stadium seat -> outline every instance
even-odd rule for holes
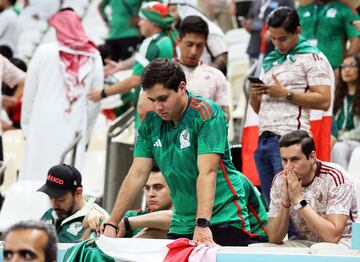
[[[106,161],[105,155],[106,155],[105,151],[90,151],[85,153],[85,157],[84,166],[82,174],[82,182],[84,190],[84,194],[93,196],[99,198],[103,196],[104,192],[105,167],[105,159]]]
[[[0,232],[4,232],[8,227],[20,221],[25,220],[32,219],[39,220],[46,211],[50,206],[49,198],[46,194],[35,191],[41,187],[43,183],[39,182],[31,181],[22,181],[16,183],[11,186],[7,192],[2,208],[0,211]]]
[[[6,167],[4,175],[4,179],[3,182],[0,187],[0,192],[3,193],[7,191],[11,185],[15,183],[17,180],[17,169],[15,161],[15,155],[11,154],[6,154],[4,158],[4,164]]]
[[[360,181],[360,147],[358,147],[353,150],[349,163],[347,171],[351,178],[355,181],[355,180]]]
[[[18,130],[11,130],[4,132],[2,136],[3,142],[3,146],[4,156],[6,160],[7,155],[12,155],[14,156],[14,160],[16,171],[17,171],[21,168],[23,160],[24,154],[25,141],[24,138],[23,134],[21,130],[17,129]]]

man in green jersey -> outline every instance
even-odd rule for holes
[[[146,182],[155,160],[163,174],[169,187],[174,208],[168,238],[186,237],[202,243],[208,244],[215,242],[221,245],[247,245],[251,234],[244,188],[239,173],[232,164],[227,134],[227,121],[223,110],[214,102],[192,94],[186,90],[186,79],[183,71],[178,63],[169,59],[155,59],[144,70],[141,83],[148,99],[153,102],[154,111],[147,114],[138,130],[134,152],[134,161],[121,187],[111,217],[104,225],[104,235],[115,238],[117,226],[129,206]]]
[[[44,192],[49,196],[52,208],[50,208],[40,219],[55,226],[56,232],[60,243],[72,243],[82,239],[86,239],[91,228],[89,228],[85,225],[83,223],[84,218],[90,213],[101,214],[105,217],[108,216],[107,212],[95,203],[93,198],[86,199],[83,195],[83,189],[81,184],[82,178],[78,170],[72,166],[61,164],[53,167],[49,170],[46,182],[38,191]]]
[[[351,23],[354,20],[359,20],[359,15],[352,11],[350,8],[340,1],[336,0],[317,0],[310,3],[300,5],[297,11],[299,15],[302,31],[302,35],[311,43],[319,48],[325,55],[328,59],[333,69],[338,69],[345,55],[351,55],[360,52],[360,34]],[[346,46],[348,39],[350,43],[348,50]]]
[[[171,209],[172,205],[169,188],[165,180],[158,167],[155,164],[144,187],[144,193],[146,201],[146,209],[130,210],[127,211],[118,226],[119,228],[118,237],[130,237],[153,238],[166,238],[166,234],[169,228],[170,222],[172,215]],[[96,225],[100,225],[100,220],[106,219],[106,217],[96,214],[88,217],[87,222],[92,227],[96,227]],[[171,211],[169,212],[157,212],[163,210]],[[152,214],[149,217],[148,214]],[[153,213],[157,214],[152,215]]]
[[[132,70],[133,71],[131,76],[116,84],[106,87],[106,89],[96,89],[87,94],[90,100],[97,101],[110,95],[121,94],[125,93],[137,87],[136,93],[138,93],[140,89],[139,85],[141,80],[141,75],[146,65],[155,58],[173,58],[173,44],[167,33],[171,26],[173,21],[173,18],[166,5],[155,1],[144,4],[139,13],[140,20],[138,24],[142,35],[147,38],[142,43],[138,51],[135,56],[136,60]],[[137,100],[137,94],[135,96],[135,103]]]

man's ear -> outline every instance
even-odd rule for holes
[[[180,92],[181,91],[185,91],[186,89],[186,83],[183,81],[181,81],[179,85]]]
[[[300,35],[302,30],[300,26],[297,27],[295,32],[297,32],[295,33]]]
[[[314,151],[313,150],[310,154],[309,159],[313,162],[311,163],[315,163],[317,158],[316,157],[316,152]]]
[[[75,192],[76,195],[81,196],[83,193],[83,187],[78,187]]]

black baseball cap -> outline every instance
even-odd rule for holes
[[[60,164],[52,167],[48,172],[46,183],[40,188],[37,190],[46,193],[49,197],[58,198],[62,197],[66,193],[70,191],[74,191],[76,188],[81,187],[82,178],[80,173],[75,167],[68,165],[64,164]]]

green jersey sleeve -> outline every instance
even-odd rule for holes
[[[211,153],[215,153],[224,154],[228,142],[227,139],[227,124],[226,119],[223,113],[220,113],[209,118],[204,121],[201,126],[198,135],[198,147],[197,149],[198,155]]]
[[[146,123],[146,119],[144,121],[139,128],[137,133],[135,145],[134,150],[134,157],[138,157],[153,158],[151,140],[147,131]]]
[[[343,16],[345,24],[345,28],[348,39],[350,39],[354,37],[359,37],[360,35],[360,31],[357,31],[355,27],[356,26],[353,26],[351,22],[355,20],[360,20],[360,16],[352,11],[350,8],[346,7],[343,12]]]
[[[159,54],[159,49],[156,43],[150,43],[144,55],[142,52],[138,52],[136,55],[136,59],[135,63],[133,67],[133,74],[136,75],[141,75],[145,67],[148,63],[156,58],[160,57]]]

